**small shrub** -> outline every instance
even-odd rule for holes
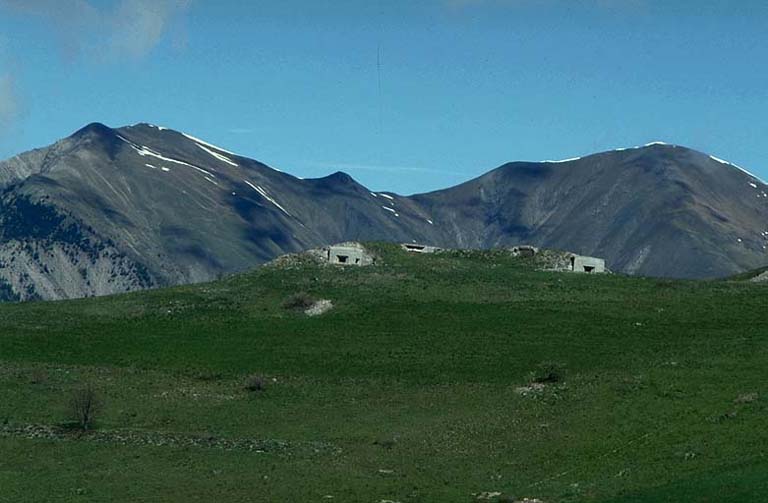
[[[396,446],[397,442],[395,439],[384,439],[380,440],[373,441],[373,445],[376,445],[385,449],[390,450]]]
[[[41,369],[35,369],[31,371],[30,379],[30,383],[37,385],[46,384],[48,381],[48,374],[45,370]]]
[[[289,296],[282,304],[282,307],[287,310],[303,311],[313,306],[316,301],[312,296],[304,292]]]
[[[548,384],[557,383],[563,381],[565,377],[565,366],[556,362],[543,362],[537,366],[537,368],[529,374],[528,382],[533,383]]]
[[[266,379],[260,375],[254,374],[247,377],[245,383],[245,389],[252,392],[261,392],[265,391],[266,387]]]
[[[93,427],[95,421],[95,417],[101,407],[101,402],[99,396],[92,386],[88,385],[74,391],[71,396],[69,404],[71,417],[80,430],[87,431]]]
[[[222,373],[216,371],[208,370],[198,370],[193,374],[193,378],[199,381],[207,382],[211,382],[221,380],[223,377]]]

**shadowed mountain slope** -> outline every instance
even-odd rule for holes
[[[432,215],[444,233],[441,243],[469,247],[492,247],[527,242],[544,247],[565,249],[607,258],[612,270],[645,275],[697,278],[717,277],[766,264],[768,260],[768,187],[755,177],[728,163],[683,147],[656,143],[643,147],[602,153],[563,162],[531,163],[510,163],[460,186],[412,198]]]

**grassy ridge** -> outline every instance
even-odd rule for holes
[[[765,286],[728,282],[692,282],[535,272],[528,261],[488,252],[411,256],[387,245],[376,245],[385,265],[361,269],[326,268],[308,265],[286,269],[264,268],[217,283],[70,302],[6,305],[0,308],[0,421],[10,425],[54,425],[65,420],[66,393],[82,382],[93,382],[105,400],[98,431],[128,433],[126,442],[0,436],[0,501],[172,500],[289,501],[473,501],[473,493],[492,491],[553,501],[758,501],[766,486],[766,409],[763,399],[737,400],[751,393],[765,394],[764,371],[768,362],[768,337],[761,321],[767,298]],[[260,452],[185,445],[151,445],[137,440],[149,435],[269,441],[280,447]],[[335,310],[313,319],[284,310],[280,303],[297,291],[333,300]],[[565,380],[521,395],[529,373],[544,361],[556,361],[565,368]],[[242,390],[243,377],[253,371],[268,376],[268,389],[260,395]]]

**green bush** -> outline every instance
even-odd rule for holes
[[[312,296],[304,292],[294,294],[289,297],[283,302],[282,307],[285,309],[290,310],[303,311],[311,307],[316,301]]]
[[[565,367],[562,363],[548,361],[540,363],[534,371],[530,372],[528,380],[531,383],[550,384],[563,381],[565,377]]]
[[[245,383],[245,389],[252,392],[261,392],[265,391],[266,387],[266,380],[263,376],[255,374],[247,376]]]

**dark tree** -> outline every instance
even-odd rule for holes
[[[70,412],[73,419],[80,429],[87,431],[93,427],[95,417],[99,410],[101,405],[97,392],[89,385],[76,390],[72,394],[70,401]]]

